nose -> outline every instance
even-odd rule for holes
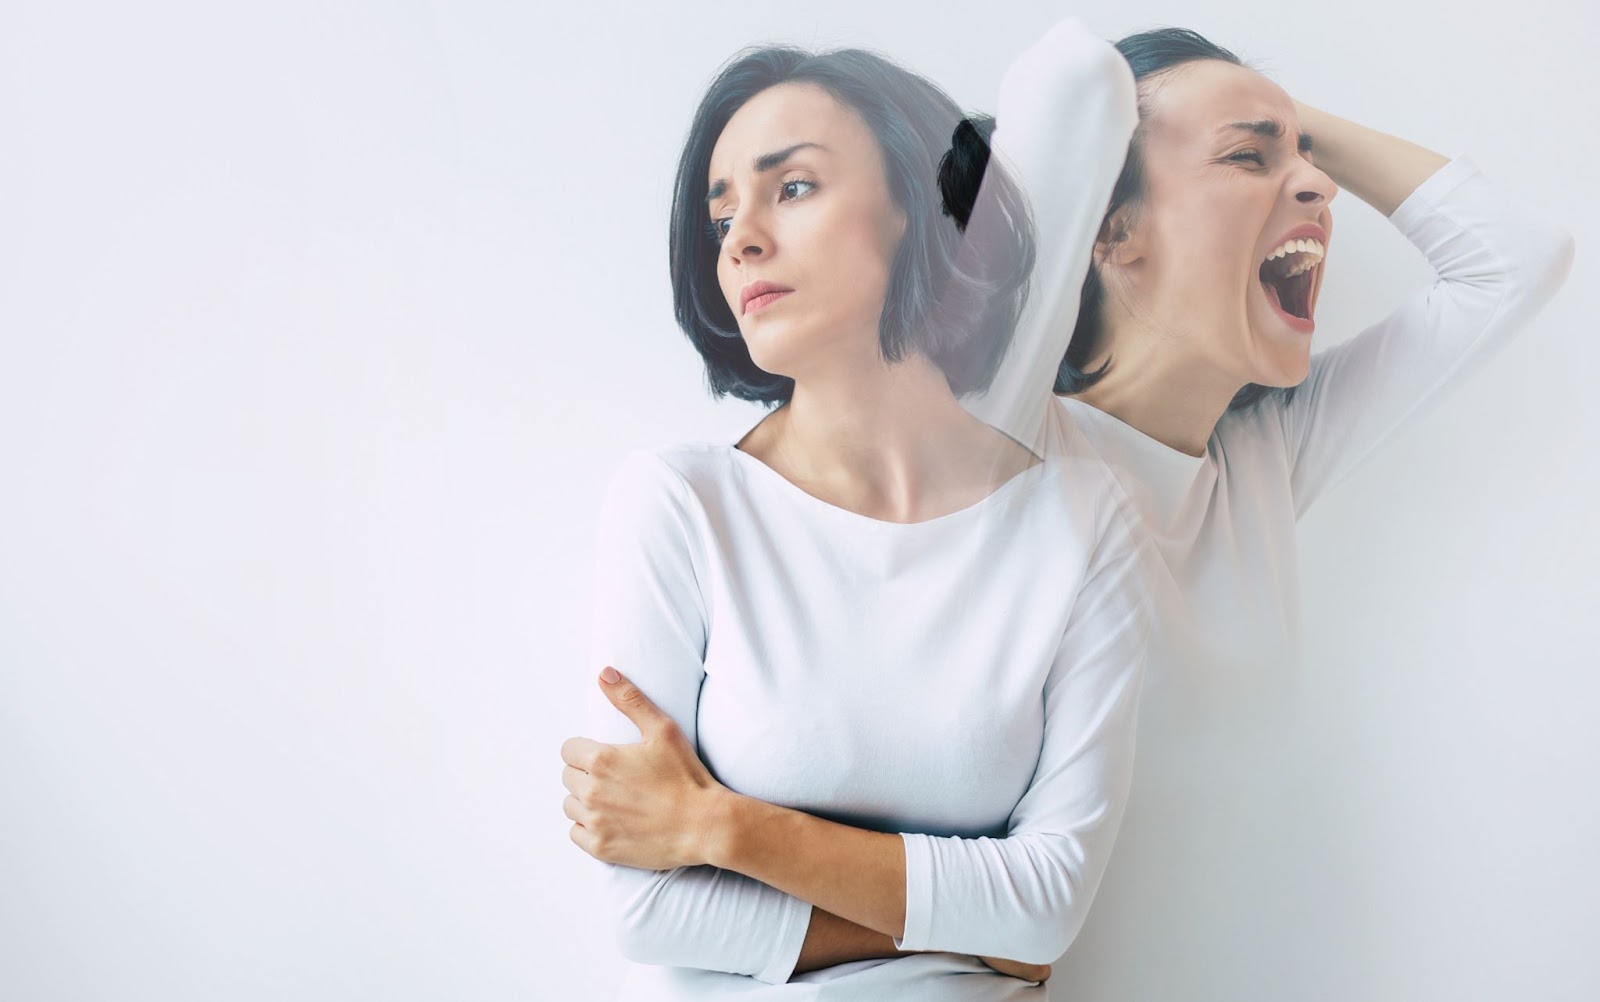
[[[1297,201],[1303,204],[1325,204],[1333,199],[1339,190],[1334,181],[1324,172],[1309,162],[1302,161],[1303,166],[1294,180]]]
[[[759,259],[770,250],[770,236],[765,231],[757,212],[736,212],[729,224],[729,228],[722,241],[723,250],[735,264],[751,259]]]

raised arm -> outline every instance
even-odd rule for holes
[[[1069,18],[1057,24],[1012,63],[1000,85],[992,154],[1026,194],[1036,232],[1037,254],[1027,305],[992,383],[984,394],[962,398],[968,411],[1041,455],[1045,413],[1058,368],[1074,326],[1093,244],[1138,121],[1135,85],[1130,67],[1114,47]],[[995,207],[980,196],[974,207],[975,215]]]
[[[1309,374],[1281,410],[1297,514],[1302,514],[1322,492],[1345,476],[1394,431],[1508,343],[1559,289],[1570,269],[1574,241],[1564,229],[1526,213],[1464,157],[1452,161],[1413,144],[1299,104],[1300,125],[1313,136],[1315,162],[1339,184],[1378,209],[1425,255],[1438,277],[1389,316],[1348,341],[1313,357]]]
[[[694,566],[704,517],[683,480],[658,457],[639,452],[629,457],[610,484],[599,519],[590,677],[609,664],[622,671],[698,745],[696,723],[707,628]],[[623,955],[634,962],[695,968],[747,975],[771,984],[785,983],[793,971],[810,918],[811,905],[741,874],[710,866],[691,866],[656,872],[596,861]],[[641,738],[638,728],[612,705],[590,681],[587,736],[606,743],[633,743]]]

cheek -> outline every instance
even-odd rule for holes
[[[1261,229],[1252,219],[1252,215],[1244,207],[1219,204],[1209,207],[1204,219],[1196,223],[1210,233],[1207,250],[1212,264],[1218,267],[1232,268],[1253,256]]]
[[[878,250],[885,275],[892,268],[892,264],[902,241],[907,227],[906,219],[903,214],[897,211],[890,214],[880,221]]]
[[[725,301],[737,316],[738,312],[736,307],[739,288],[739,277],[725,254],[718,254],[716,270],[719,288]]]
[[[813,260],[828,271],[848,298],[856,299],[863,295],[880,295],[890,271],[899,240],[898,233],[866,215],[859,215],[847,220],[840,220],[831,230],[828,239],[815,247]]]

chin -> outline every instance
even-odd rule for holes
[[[741,332],[752,361],[763,371],[774,375],[797,378],[797,373],[815,364],[825,345],[820,345],[811,331],[789,324],[752,324],[752,329]]]
[[[1254,360],[1247,382],[1277,388],[1286,388],[1299,385],[1309,374],[1311,352],[1309,339],[1299,333],[1279,330],[1263,334],[1262,325],[1256,324],[1251,327],[1256,348]]]
[[[1296,363],[1287,364],[1281,367],[1275,378],[1268,380],[1256,380],[1264,385],[1270,385],[1276,388],[1288,388],[1297,386],[1304,382],[1309,373],[1309,351]]]
[[[1310,351],[1304,347],[1296,351],[1287,352],[1280,350],[1263,368],[1252,381],[1262,385],[1271,386],[1275,388],[1286,388],[1296,386],[1303,382],[1309,373],[1310,361]]]

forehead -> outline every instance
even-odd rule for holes
[[[1147,131],[1152,138],[1160,137],[1170,141],[1225,139],[1237,136],[1236,132],[1217,132],[1228,123],[1277,119],[1293,132],[1297,118],[1292,99],[1280,86],[1253,70],[1217,60],[1203,60],[1175,67],[1148,82],[1145,102],[1149,112],[1146,123]]]
[[[749,170],[755,158],[802,141],[818,143],[840,153],[855,152],[872,145],[872,136],[858,114],[819,85],[806,82],[776,84],[756,94],[737,110],[723,129],[712,149],[709,167],[709,178],[729,178],[735,173]]]

